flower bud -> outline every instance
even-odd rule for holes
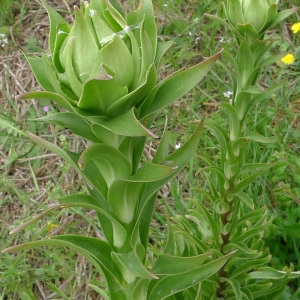
[[[157,66],[161,57],[157,58],[157,33],[151,0],[145,0],[140,9],[129,14],[126,21],[114,6],[107,0],[91,0],[90,4],[86,1],[81,3],[81,9],[75,7],[75,21],[71,27],[62,17],[45,3],[51,22],[49,39],[50,57],[30,58],[28,60],[37,79],[44,90],[57,93],[73,105],[92,114],[110,117],[115,117],[139,104],[156,84],[157,76]]]
[[[266,30],[271,26],[280,21],[277,17],[278,1],[276,0],[227,0],[227,3],[225,9],[226,14],[229,21],[238,31],[240,34],[244,35],[246,31],[251,31],[252,36],[260,36]],[[244,27],[247,26],[247,30]]]

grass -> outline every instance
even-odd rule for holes
[[[71,136],[69,132],[61,128],[33,122],[29,119],[45,115],[43,107],[48,106],[52,112],[57,109],[49,102],[31,101],[21,102],[16,100],[16,96],[26,91],[37,89],[38,85],[35,81],[20,49],[35,53],[47,48],[48,18],[38,1],[5,0],[0,12],[0,30],[9,40],[0,50],[0,70],[1,74],[0,111],[0,248],[41,238],[53,234],[77,232],[87,235],[97,235],[97,229],[83,218],[80,210],[56,211],[35,224],[15,235],[8,235],[9,231],[49,207],[59,196],[69,194],[81,189],[80,179],[61,159],[33,144],[22,132],[28,130],[54,142],[58,145],[66,145],[78,151],[85,148],[85,142]],[[258,206],[267,205],[274,219],[272,226],[266,237],[267,245],[273,255],[272,265],[279,269],[292,263],[295,269],[299,271],[300,257],[299,249],[300,243],[299,229],[300,213],[300,184],[299,105],[300,35],[292,35],[289,27],[298,17],[293,15],[277,32],[271,32],[276,52],[291,51],[296,54],[296,62],[288,67],[278,64],[263,72],[260,82],[264,88],[287,77],[288,81],[284,89],[258,105],[250,118],[252,129],[275,140],[272,144],[264,145],[253,144],[247,155],[248,162],[275,162],[274,166],[249,187],[248,195],[256,200]],[[68,250],[44,248],[14,255],[0,255],[0,299],[99,299],[87,283],[96,284],[101,279],[96,277],[90,265],[83,258]],[[200,1],[187,0],[165,1],[159,0],[155,2],[160,38],[175,41],[174,45],[165,58],[160,71],[161,78],[179,68],[197,63],[224,47],[235,52],[235,45],[229,32],[205,17],[203,13],[221,13],[220,1],[212,1],[204,4]],[[183,143],[193,131],[196,123],[204,113],[226,126],[226,119],[218,109],[218,102],[227,100],[223,93],[230,91],[230,82],[226,73],[217,65],[197,88],[164,112],[169,118],[169,129],[172,134],[172,147]],[[198,153],[182,173],[161,192],[153,222],[151,238],[157,245],[164,246],[166,220],[165,207],[169,208],[169,215],[185,214],[192,203],[186,200],[198,198],[197,188],[204,188],[207,182],[201,170],[206,165],[199,157],[206,157],[215,161],[219,160],[215,139],[205,130]],[[65,13],[78,1],[64,1],[52,0],[50,4]],[[300,291],[298,281],[291,283],[286,292],[288,299],[299,299]],[[160,114],[156,121],[158,127],[163,128],[164,116]],[[291,7],[292,3],[284,2],[283,6]],[[13,130],[12,125],[20,130]],[[134,1],[128,4],[134,6]]]

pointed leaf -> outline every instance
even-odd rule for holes
[[[247,187],[260,175],[265,171],[262,170],[260,170],[250,175],[239,182],[236,186],[234,190],[234,193],[237,193],[241,191]]]
[[[49,42],[49,49],[51,54],[53,55],[57,37],[58,32],[57,31],[59,25],[63,24],[66,26],[68,26],[68,24],[64,18],[60,15],[52,8],[47,4],[45,0],[42,0],[42,3],[45,8],[46,8],[50,21],[50,25]]]
[[[154,264],[153,268],[151,270],[153,274],[160,275],[168,275],[175,274],[184,273],[195,268],[199,267],[205,260],[211,256],[211,252],[210,252],[196,256],[190,257],[170,256],[172,255],[163,254],[159,255],[157,259]]]
[[[98,114],[106,116],[106,112],[108,108],[113,102],[122,97],[128,93],[127,87],[121,85],[114,80],[112,76],[108,75],[104,78],[105,77],[99,78],[95,78],[87,81],[83,86],[82,94],[78,103],[78,107],[82,109],[87,110],[91,112],[95,115]],[[119,113],[122,114],[121,110]]]
[[[101,124],[96,123],[91,126],[96,136],[100,137],[103,130],[98,127],[103,127],[108,130],[117,135],[134,137],[137,136],[150,136],[155,137],[155,135],[150,132],[147,128],[142,125],[136,117],[134,107],[132,109],[115,118],[105,121],[101,122]],[[98,130],[100,131],[99,134],[97,134]]]
[[[157,65],[158,67],[161,60],[161,59],[168,49],[172,46],[173,42],[174,41],[168,41],[166,42],[158,42],[157,46],[157,50],[156,54],[155,63],[156,67]]]
[[[277,279],[281,278],[286,275],[290,271],[282,271],[274,269],[270,267],[262,267],[254,271],[248,273],[246,277],[248,279]],[[289,277],[290,279],[295,278],[299,278],[300,274],[300,271],[295,271],[297,272],[290,272]]]
[[[67,99],[60,95],[56,93],[43,91],[31,91],[33,92],[28,92],[20,95],[18,98],[23,100],[27,99],[38,98],[45,99],[49,99],[53,101],[59,105],[61,107],[69,111],[72,111],[78,113],[79,111],[72,105],[74,105],[78,104],[74,101],[73,103],[70,103]]]
[[[133,291],[131,299],[147,300],[147,293],[148,287],[150,280],[148,279],[141,278],[136,284]]]
[[[19,245],[14,246],[7,248],[2,251],[4,253],[21,251],[43,246],[56,246],[67,247],[72,249],[86,258],[92,263],[100,274],[102,273],[101,267],[104,267],[114,278],[116,280],[120,282],[121,280],[121,275],[118,270],[112,262],[110,254],[111,253],[111,249],[106,242],[95,238],[86,237],[74,235],[63,235],[59,236],[54,236],[49,239],[41,240],[33,242],[26,243]]]
[[[75,170],[80,171],[78,167],[74,161],[71,158],[66,151],[63,150],[54,144],[47,141],[33,134],[34,133],[27,132],[28,136],[35,142],[45,148],[55,153],[69,163],[70,163],[71,166],[75,168]]]
[[[246,83],[247,82],[250,75],[254,68],[254,61],[252,52],[250,47],[250,43],[248,41],[246,37],[245,37],[240,45],[238,52],[237,58],[237,62],[239,70],[239,73],[241,77],[241,81],[240,86],[244,88],[247,88]]]
[[[52,207],[41,213],[36,216],[35,216],[30,220],[20,225],[9,232],[9,234],[14,234],[22,230],[32,224],[43,218],[43,217],[51,211],[55,209],[61,208],[61,205],[53,205]]]
[[[133,220],[136,209],[136,206],[139,200],[140,191],[142,184],[134,182],[129,182],[122,180],[115,180],[110,187],[108,191],[108,200],[111,210],[122,223],[129,224]]]
[[[139,103],[144,100],[144,98],[148,95],[150,90],[156,85],[157,77],[157,73],[155,64],[153,62],[145,72],[144,82],[140,82],[140,85],[136,87],[126,95],[117,100],[108,107],[107,114],[111,117],[116,117],[122,112],[130,109],[134,106],[138,106]]]
[[[48,61],[48,60],[43,54],[42,58],[35,56],[31,56],[33,57],[27,56],[24,52],[25,58],[26,58],[35,77],[42,88],[46,91],[53,92],[57,92],[57,91],[53,85],[55,83],[52,81],[48,79],[55,78],[56,78],[56,87],[60,86],[59,85],[59,82],[55,73],[55,72]]]
[[[154,156],[152,160],[153,163],[162,163],[167,156],[169,152],[169,138],[167,128],[167,116],[166,118],[163,133],[163,134],[160,140],[159,145]]]
[[[95,143],[99,142],[99,140],[95,135],[92,130],[91,127],[84,118],[75,113],[69,112],[59,112],[59,113],[48,115],[34,120],[34,121],[43,122],[51,122],[55,124],[58,124],[71,130],[73,134],[75,134]]]
[[[165,299],[170,296],[195,285],[215,274],[228,260],[234,253],[229,253],[229,254],[193,269],[191,271],[179,274],[167,276],[159,280],[157,284],[152,289],[149,296],[149,300]]]
[[[145,100],[141,108],[141,117],[145,117],[150,115],[158,111],[164,107],[172,103],[178,99],[186,93],[201,81],[201,80],[212,67],[221,54],[221,51],[215,55],[211,57],[203,62],[197,65],[185,70],[183,69],[173,74],[164,80],[160,83],[153,89]]]
[[[152,1],[150,0],[144,0],[140,9],[139,12],[145,16],[144,25],[145,26],[145,30],[150,40],[151,50],[153,57],[154,58],[156,54],[157,44],[157,34],[156,23],[153,8]]]
[[[136,254],[135,251],[131,251],[127,253],[122,253],[112,252],[111,255],[114,261],[118,261],[122,266],[130,272],[136,277],[147,279],[159,279],[155,275],[150,272],[146,268],[140,260]]]
[[[112,241],[114,246],[119,248],[123,246],[125,242],[127,237],[127,233],[124,227],[113,217],[106,211],[102,209],[97,200],[92,197],[88,195],[80,194],[75,194],[63,197],[58,200],[61,205],[65,208],[70,207],[77,207],[86,208],[91,210],[95,210],[98,213],[103,216],[110,221],[112,228],[111,232],[106,237],[109,242]]]
[[[165,166],[157,165],[145,162],[144,162],[143,166],[138,170],[136,174],[127,179],[121,180],[115,180],[110,187],[108,193],[108,200],[112,210],[121,222],[128,224],[133,220],[134,215],[136,211],[136,205],[140,199],[140,190],[142,186],[142,183],[147,182],[157,181],[167,177],[168,176],[173,173],[175,169]]]
[[[251,139],[249,140],[255,141],[261,143],[268,144],[273,143],[276,141],[271,139],[270,139],[259,134],[255,132],[249,131],[247,131],[246,138]]]
[[[145,248],[148,244],[149,226],[151,218],[151,213],[149,213],[153,211],[154,202],[156,198],[155,194],[160,188],[180,171],[186,164],[194,154],[198,147],[204,123],[205,118],[203,117],[197,128],[193,134],[187,142],[173,153],[167,157],[165,161],[167,166],[172,167],[177,167],[176,171],[169,176],[161,180],[149,183],[145,186],[138,209],[138,220],[136,223],[132,236],[132,242],[132,247],[137,239],[141,238],[141,242]]]
[[[83,151],[79,159],[78,164],[83,171],[91,160],[95,164],[104,178],[109,188],[114,180],[128,178],[131,173],[131,166],[129,162],[123,154],[116,149],[111,146],[103,144],[94,144],[90,146],[90,147]]]
[[[297,7],[292,7],[294,8],[284,10],[279,12],[268,27],[273,27],[294,13],[298,11],[299,8]]]
[[[234,293],[236,299],[245,299],[242,296],[241,291],[241,287],[239,281],[234,279],[230,279],[222,277],[220,278],[220,282],[226,282],[232,289]]]
[[[240,122],[237,111],[236,110],[230,103],[226,103],[225,102],[218,104],[227,111],[225,112],[228,112],[230,119],[230,140],[233,141],[240,137],[240,131],[241,130],[240,125],[241,127]]]

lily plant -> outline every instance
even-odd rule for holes
[[[61,16],[44,2],[50,18],[49,53],[38,57],[25,55],[43,91],[34,91],[21,95],[20,99],[41,98],[50,99],[62,108],[61,112],[36,119],[41,122],[49,122],[69,128],[73,133],[89,141],[89,146],[79,154],[63,149],[31,133],[27,135],[35,142],[59,155],[75,168],[82,178],[83,189],[89,192],[63,196],[56,200],[58,204],[11,231],[15,233],[40,219],[51,210],[80,207],[84,211],[94,210],[97,214],[98,235],[102,238],[80,236],[75,234],[53,236],[49,238],[7,248],[3,252],[13,252],[41,246],[60,246],[70,248],[85,256],[94,266],[105,281],[104,287],[90,285],[105,299],[117,300],[210,299],[277,299],[282,293],[288,281],[300,275],[291,268],[277,271],[269,266],[271,257],[264,245],[263,234],[272,222],[266,207],[259,207],[247,193],[248,186],[273,164],[251,163],[245,162],[245,154],[252,142],[269,143],[273,140],[247,129],[249,111],[284,85],[284,81],[262,90],[257,83],[262,68],[283,58],[285,54],[267,56],[272,44],[265,32],[293,13],[296,9],[278,12],[278,1],[272,0],[247,1],[229,0],[223,5],[227,21],[216,16],[209,17],[227,27],[234,33],[237,43],[237,54],[223,52],[226,63],[217,62],[232,76],[232,101],[218,104],[228,115],[228,129],[208,119],[206,126],[218,142],[220,158],[219,165],[205,157],[201,157],[208,165],[200,171],[205,175],[209,188],[198,188],[199,198],[189,200],[193,206],[185,216],[175,215],[167,219],[168,237],[164,249],[156,249],[149,245],[150,225],[159,189],[181,171],[197,150],[205,118],[200,121],[192,136],[179,148],[170,154],[168,133],[166,126],[152,161],[144,159],[143,153],[147,139],[157,138],[153,132],[156,114],[196,86],[218,60],[220,52],[197,65],[178,71],[159,82],[157,73],[161,59],[172,43],[168,42],[158,42],[156,24],[151,0],[146,0],[135,10],[126,15],[107,0],[93,0],[82,3],[80,9],[75,6],[75,22],[70,26]]]
[[[162,56],[171,45],[171,42],[158,42],[156,24],[151,0],[145,0],[139,8],[125,16],[107,0],[93,0],[82,2],[80,9],[75,6],[75,20],[73,25],[69,25],[58,13],[44,2],[50,19],[49,54],[44,54],[40,57],[25,55],[36,78],[43,90],[30,92],[20,96],[20,99],[38,98],[51,100],[63,109],[59,112],[36,120],[40,122],[49,122],[63,126],[91,143],[82,153],[76,153],[63,149],[31,133],[27,135],[34,141],[59,155],[75,168],[82,177],[82,183],[88,192],[60,197],[55,206],[12,231],[12,234],[39,220],[47,213],[55,209],[79,207],[86,211],[93,210],[97,212],[100,238],[80,236],[76,234],[53,236],[48,239],[30,242],[8,248],[5,252],[24,250],[40,246],[61,246],[71,248],[83,255],[91,262],[107,283],[105,288],[93,287],[106,299],[125,300],[140,299],[163,299],[197,284],[209,277],[221,268],[233,253],[216,255],[211,259],[212,251],[192,257],[181,257],[169,251],[158,253],[153,261],[149,261],[149,230],[158,190],[180,171],[190,159],[197,149],[204,120],[200,122],[194,133],[182,147],[170,154],[168,135],[165,130],[152,161],[143,160],[143,150],[147,139],[156,137],[152,132],[153,121],[160,110],[178,99],[201,81],[219,57],[220,53],[188,69],[179,70],[159,83],[157,73]]]

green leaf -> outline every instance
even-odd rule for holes
[[[146,184],[142,194],[137,213],[138,217],[132,236],[132,243],[134,244],[138,238],[141,238],[141,242],[146,249],[148,242],[149,229],[149,225],[151,220],[151,216],[150,211],[153,211],[154,202],[156,198],[155,193],[167,182],[182,170],[182,169],[191,158],[194,154],[198,147],[204,123],[204,118],[203,118],[195,131],[188,141],[173,153],[167,157],[164,161],[168,167],[178,168],[169,176],[164,178],[164,179],[152,182]]]
[[[83,86],[82,93],[79,101],[77,107],[91,112],[95,115],[98,114],[106,116],[106,112],[109,106],[117,100],[127,94],[128,90],[126,86],[122,86],[110,75],[106,74],[106,77],[98,77],[88,80]],[[119,114],[123,113],[120,110]]]
[[[10,132],[11,132],[11,130],[24,137],[27,137],[28,139],[28,135],[24,132],[16,127],[12,122],[6,120],[1,117],[0,118],[0,128],[5,129]]]
[[[167,118],[166,118],[164,127],[163,134],[160,140],[159,145],[154,156],[152,160],[153,163],[162,163],[169,153],[169,137],[167,129]]]
[[[132,221],[135,213],[136,205],[139,201],[140,197],[140,190],[142,186],[142,183],[152,182],[161,180],[167,177],[175,171],[176,169],[167,166],[157,165],[150,163],[145,162],[142,166],[137,172],[137,173],[127,179],[114,181],[110,187],[108,193],[108,200],[112,210],[121,222],[128,224]]]
[[[241,172],[244,173],[259,171],[263,171],[267,170],[276,165],[276,163],[251,163],[247,164],[244,164],[242,169]]]
[[[270,24],[275,20],[276,16],[278,13],[278,4],[274,3],[270,5],[268,10],[267,13],[265,23],[261,29],[260,31],[263,33],[269,28],[270,28]]]
[[[67,99],[60,95],[56,93],[43,91],[31,91],[33,92],[28,92],[20,95],[18,98],[23,100],[27,99],[38,98],[45,99],[49,99],[53,101],[61,107],[67,110],[72,112],[79,113],[80,111],[76,109],[73,105],[77,105],[77,102],[70,103]],[[90,115],[88,114],[90,113],[86,114],[84,115]]]
[[[100,139],[104,128],[108,130],[117,135],[134,137],[139,136],[148,136],[157,137],[140,123],[135,114],[135,108],[132,109],[115,118],[99,123],[92,124],[92,129],[95,134]]]
[[[152,90],[143,103],[140,110],[140,116],[144,118],[158,111],[164,107],[172,103],[181,97],[187,92],[192,89],[195,85],[199,83],[201,80],[212,67],[221,54],[220,52],[201,63],[188,69],[183,69],[173,74],[164,80],[160,83]]]
[[[43,217],[51,211],[55,209],[61,208],[61,206],[59,205],[55,205],[45,211],[41,213],[36,216],[35,216],[30,220],[18,226],[9,232],[9,234],[14,234],[22,230],[32,224],[43,218]]]
[[[65,208],[70,207],[79,207],[86,208],[91,210],[93,209],[111,223],[112,228],[111,228],[110,232],[105,231],[106,236],[107,240],[113,244],[114,246],[119,248],[123,246],[127,238],[127,233],[125,229],[114,217],[110,215],[110,213],[101,207],[102,205],[97,200],[92,197],[88,195],[82,194],[73,194],[68,196],[63,197],[58,200],[61,206]]]
[[[258,177],[265,171],[262,170],[260,170],[250,175],[242,180],[235,186],[234,193],[237,193],[241,191],[247,187]]]
[[[242,234],[243,231],[245,226],[251,222],[251,224],[262,218],[262,216],[266,217],[266,209],[264,206],[262,207],[244,215],[239,218],[236,218],[232,220],[232,224],[231,241],[235,240],[234,239],[238,241],[238,237]]]
[[[289,274],[289,277],[290,279],[295,278],[299,278],[300,274],[300,271],[293,272],[287,271],[281,271],[274,269],[270,267],[262,267],[260,268],[259,268],[254,271],[250,272],[246,275],[246,279],[277,279],[281,278],[287,274]]]
[[[208,119],[205,125],[206,126],[211,130],[212,134],[216,137],[220,147],[221,151],[221,164],[224,168],[225,160],[226,162],[227,144],[227,133],[224,129],[224,128],[213,122]]]
[[[168,166],[164,165],[159,165],[151,163],[145,161],[140,169],[138,169],[137,173],[130,177],[130,178],[126,179],[127,181],[136,182],[143,182],[145,183],[158,181],[168,177],[168,176],[173,175],[176,170],[177,172],[177,167]]]
[[[234,104],[233,104],[237,112],[237,113],[239,120],[243,120],[247,111],[248,106],[251,104],[252,94],[249,92],[240,91],[236,96],[234,100]]]
[[[252,102],[251,100],[251,105],[248,106],[247,111],[245,114],[246,115],[254,105],[256,105],[258,102],[263,101],[274,94],[276,91],[283,87],[286,82],[286,80],[283,80],[278,83],[270,87],[263,92],[259,93],[253,97]]]
[[[49,49],[52,55],[54,54],[54,51],[57,37],[58,31],[57,33],[58,26],[63,24],[64,26],[68,26],[68,24],[64,18],[60,15],[53,9],[48,5],[47,4],[45,0],[41,0],[43,5],[46,9],[50,20],[50,24],[49,43]]]
[[[156,23],[153,8],[152,1],[150,0],[144,0],[141,7],[139,11],[141,14],[145,16],[144,25],[145,30],[150,40],[151,49],[150,52],[152,52],[153,57],[152,61],[153,60],[156,54],[157,44],[157,34]]]
[[[294,13],[298,11],[299,8],[297,7],[293,7],[293,8],[285,10],[279,12],[268,27],[273,27]]]
[[[259,266],[262,266],[268,263],[271,259],[271,255],[268,255],[268,256],[261,258],[256,259],[252,259],[248,261],[245,261],[242,263],[237,267],[233,267],[229,275],[229,278],[232,279],[237,278],[241,275],[247,275],[248,272]]]
[[[155,60],[155,65],[158,66],[159,66],[161,59],[168,49],[172,46],[173,42],[174,41],[168,41],[166,42],[158,42],[157,44],[157,48]]]
[[[33,57],[27,56],[24,52],[25,58],[26,58],[35,77],[42,88],[46,91],[53,92],[57,92],[57,88],[59,87],[59,82],[57,78],[57,76],[50,64],[47,57],[44,54],[42,58],[35,56],[31,56]]]
[[[78,164],[83,171],[91,160],[97,167],[99,171],[102,175],[106,182],[108,187],[111,185],[114,180],[119,179],[123,179],[128,178],[131,174],[131,166],[128,160],[123,154],[113,147],[109,145],[103,144],[94,144],[90,146],[90,147],[83,151],[79,159]]]
[[[187,272],[174,275],[169,275],[159,280],[154,286],[149,295],[149,300],[165,299],[170,296],[195,285],[215,274],[228,260],[234,253],[229,253],[229,254],[193,269]]]
[[[223,18],[218,17],[218,16],[205,13],[203,14],[212,20],[217,22],[221,24],[222,26],[226,28],[226,27],[230,27],[228,28],[232,29],[232,26]]]
[[[57,31],[56,29],[57,34],[56,36],[54,48],[53,49],[51,59],[52,57],[52,63],[54,67],[55,70],[60,73],[64,73],[65,70],[64,69],[61,64],[60,57],[60,50],[63,44],[68,36],[70,31],[70,27],[69,24],[65,23],[61,24],[58,24],[57,27]]]
[[[80,171],[77,164],[73,161],[66,151],[63,150],[54,144],[47,141],[33,134],[34,133],[27,132],[28,136],[35,142],[45,148],[55,153],[69,163],[73,168],[79,172],[81,172]]]
[[[247,206],[251,209],[254,210],[254,204],[253,199],[251,199],[249,195],[242,191],[239,192],[231,195],[238,197],[241,201],[241,202]]]
[[[131,251],[127,253],[122,253],[112,252],[111,254],[113,261],[117,264],[123,275],[124,280],[131,284],[136,278],[137,277],[147,279],[159,279],[156,276],[147,270],[136,254],[135,251]]]
[[[266,231],[266,230],[270,225],[272,223],[272,219],[267,220],[265,215],[263,215],[261,219],[255,224],[252,225],[254,226],[250,229],[245,230],[244,232],[237,236],[235,233],[235,236],[231,238],[231,240],[233,243],[242,242],[247,242],[254,236],[255,236],[259,237],[262,232]]]
[[[60,73],[58,78],[67,85],[75,96],[75,97],[77,101],[80,97],[82,92],[82,83],[79,79],[78,75],[75,70],[73,64],[73,54],[75,50],[76,45],[78,49],[78,44],[73,36],[70,36],[69,38],[65,40],[65,45],[64,49],[62,44],[62,48],[60,50],[60,61],[65,71],[65,72],[61,74]]]
[[[129,224],[133,220],[135,212],[136,206],[139,200],[139,196],[142,185],[141,183],[131,182],[126,181],[122,180],[115,180],[110,187],[108,191],[108,196],[107,194],[109,204],[112,211],[116,216],[122,223]]]
[[[251,48],[253,55],[254,59],[255,67],[262,66],[261,62],[263,58],[268,52],[268,51],[272,46],[273,45],[271,40],[254,40],[253,42],[252,40]]]
[[[257,31],[251,23],[246,23],[242,24],[236,24],[236,29],[242,36],[246,36],[247,39],[252,41],[253,40],[258,39],[259,35]]]
[[[127,46],[123,40],[119,35],[115,35],[112,41],[103,46],[103,47],[99,52],[98,57],[96,56],[97,58],[95,63],[99,66],[102,64],[109,67],[114,73],[113,77],[116,82],[121,86],[125,86],[128,88],[130,87],[134,78],[134,64],[132,56]],[[147,64],[147,68],[148,68],[151,63]],[[110,92],[114,92],[111,89]]]
[[[110,300],[109,297],[105,291],[99,287],[93,284],[89,283],[87,285],[95,291],[105,300]]]
[[[31,249],[43,246],[58,246],[71,248],[88,259],[94,266],[100,274],[102,273],[101,266],[105,267],[114,277],[120,281],[121,275],[112,262],[110,256],[111,250],[107,243],[98,239],[80,236],[74,235],[62,235],[60,236],[55,236],[47,239],[31,242],[26,243],[9,247],[3,250],[2,253],[12,253]]]
[[[214,238],[214,241],[218,249],[220,246],[220,231],[221,231],[220,227],[206,207],[200,203],[199,202],[198,208],[198,212],[200,215],[200,211],[203,212],[203,216],[207,219],[209,226]]]
[[[73,134],[75,134],[95,143],[99,142],[99,140],[93,132],[90,125],[89,124],[84,118],[77,114],[72,112],[59,112],[59,113],[48,115],[34,120],[34,121],[43,122],[51,122],[55,124],[58,124],[71,130]]]
[[[228,19],[232,24],[234,26],[238,25],[236,24],[241,24],[245,23],[243,10],[242,7],[242,2],[241,2],[238,0],[232,0],[229,2],[227,2],[225,12]]]
[[[147,292],[150,280],[142,278],[135,284],[135,286],[132,295],[131,299],[147,300]]]
[[[147,70],[145,71],[145,75],[144,82],[140,82],[140,85],[136,87],[131,91],[127,94],[114,102],[109,107],[107,111],[107,115],[111,117],[117,117],[121,112],[126,111],[130,109],[134,106],[138,106],[139,103],[142,103],[143,99],[148,95],[150,90],[156,85],[157,77],[157,73],[155,63],[149,66]]]
[[[226,103],[224,102],[219,104],[221,107],[225,109],[228,113],[230,117],[230,126],[229,124],[230,130],[230,140],[233,141],[240,137],[240,129],[241,131],[240,125],[241,127],[240,122],[237,111],[236,110],[230,103]]]
[[[236,299],[245,299],[242,296],[241,292],[241,288],[240,283],[238,280],[232,279],[221,277],[220,280],[220,282],[226,282],[232,289],[234,293]]]
[[[268,144],[273,143],[276,141],[271,139],[270,139],[259,134],[251,131],[247,131],[246,135],[246,139],[247,138],[253,141],[255,141],[261,143]]]
[[[159,255],[153,266],[151,270],[153,274],[160,275],[167,275],[184,273],[195,268],[199,267],[205,260],[211,256],[211,252],[210,252],[196,256],[190,257],[185,257],[175,256],[164,254]]]
[[[245,89],[247,88],[246,83],[248,79],[254,68],[254,61],[252,52],[248,41],[246,37],[245,37],[240,45],[238,52],[237,58],[237,62],[241,79],[240,87]]]

